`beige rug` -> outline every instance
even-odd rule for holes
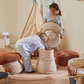
[[[8,76],[9,79],[22,80],[42,80],[55,79],[61,77],[68,75],[67,74],[65,67],[59,66],[57,66],[57,71],[55,73],[51,74],[40,74],[36,72],[37,73],[27,73],[23,72],[19,74],[11,75]],[[37,71],[36,70],[36,66],[37,60],[31,60],[32,62],[32,66],[33,70]],[[3,67],[1,65],[0,67],[0,71],[4,71]]]

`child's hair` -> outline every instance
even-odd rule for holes
[[[51,8],[55,8],[55,10],[59,11],[58,15],[62,16],[61,10],[59,8],[58,4],[54,3],[53,3],[48,7]]]
[[[41,32],[37,32],[36,35],[38,35],[45,43],[48,39],[48,38],[46,34]]]

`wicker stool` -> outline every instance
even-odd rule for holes
[[[67,66],[68,64],[68,60],[74,58],[78,58],[79,56],[80,55],[76,52],[72,51],[60,51],[56,53],[55,57],[55,61],[57,65],[63,66]]]

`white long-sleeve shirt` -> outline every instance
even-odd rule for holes
[[[38,46],[40,50],[41,49],[44,49],[45,48],[41,42],[41,40],[39,36],[35,35],[33,36],[31,36],[23,38],[17,41],[16,44],[19,44],[23,46],[24,50],[26,50],[30,52],[30,53],[34,52],[37,48]]]

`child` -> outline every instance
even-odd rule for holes
[[[62,16],[61,11],[59,8],[59,7],[56,3],[52,3],[49,7],[50,11],[51,12],[47,14],[44,20],[44,22],[50,21],[58,23],[61,27],[63,31],[63,35],[59,37],[62,39],[62,37],[63,37],[65,33],[65,29],[64,29],[61,16]]]
[[[40,49],[45,50],[45,48],[42,43],[44,42],[42,41],[47,41],[48,39],[46,35],[44,34],[46,33],[37,33],[37,35],[26,37],[21,39],[17,41],[15,46],[17,50],[21,55],[23,59],[23,65],[26,73],[27,72],[33,73],[35,71],[32,71],[31,59],[31,55],[30,54],[34,52],[37,48],[38,47]]]

